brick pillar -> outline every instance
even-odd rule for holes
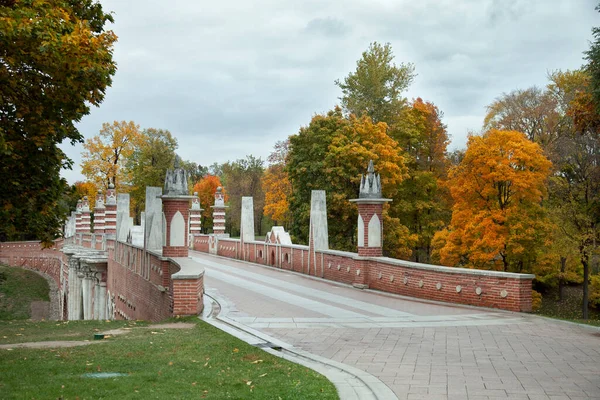
[[[213,208],[213,234],[218,235],[223,235],[225,232],[225,212],[227,207],[224,203],[224,194],[222,191],[222,187],[219,186],[215,194],[215,204],[210,208]]]
[[[76,212],[76,233],[82,233],[82,201],[81,199],[77,201]]]
[[[370,161],[366,175],[362,176],[359,197],[360,198],[349,200],[358,204],[358,255],[366,257],[377,257],[382,256],[383,238],[383,204],[392,200],[382,197],[380,180],[380,176],[374,173],[373,161]]]
[[[162,253],[163,257],[188,257],[189,251],[188,245],[189,219],[189,202],[195,197],[188,195],[187,180],[187,172],[183,169],[179,167],[179,161],[177,158],[174,169],[167,171],[165,180],[164,193],[161,197],[166,225],[163,228],[166,235],[166,240],[164,244]]]
[[[192,201],[192,206],[189,212],[189,227],[190,241],[189,245],[193,247],[193,236],[196,234],[200,234],[201,228],[201,213],[203,210],[200,205],[200,201],[198,197],[198,193],[195,191]]]
[[[162,253],[163,257],[188,257],[188,237],[189,201],[192,196],[170,196],[162,195],[163,211],[166,222],[166,243],[163,247]]]
[[[358,211],[359,215],[358,222],[359,226],[358,231],[362,238],[358,237],[358,255],[368,257],[377,257],[382,256],[382,250],[383,242],[382,238],[383,232],[382,216],[383,210],[383,202],[370,202],[366,203],[358,202]],[[362,224],[362,228],[361,230],[360,224]]]
[[[117,238],[116,237],[116,230],[117,212],[116,191],[113,184],[110,183],[106,192],[105,213],[105,223],[104,230],[106,235],[113,239]]]
[[[104,199],[101,190],[98,191],[96,198],[94,213],[94,233],[99,234],[104,234],[105,230],[105,210]]]

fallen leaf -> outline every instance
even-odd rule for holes
[[[239,349],[238,348],[234,348],[233,351],[234,353],[238,353],[239,351]]]
[[[265,373],[261,375],[258,377],[263,377],[267,375],[267,373]]]
[[[264,361],[260,359],[252,362],[250,363],[252,364],[257,364],[262,362]]]
[[[171,361],[167,364],[170,366],[174,365],[173,364],[173,362]]]
[[[250,386],[252,383],[252,381],[247,381],[246,384]]]

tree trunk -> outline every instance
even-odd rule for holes
[[[562,301],[563,299],[564,278],[564,273],[566,269],[566,257],[561,256],[560,259],[561,264],[559,278],[558,283],[559,297],[559,301]]]
[[[583,319],[586,320],[588,319],[588,296],[589,296],[588,292],[589,288],[588,289],[589,273],[589,264],[587,254],[582,258],[582,264],[584,268],[583,292]]]

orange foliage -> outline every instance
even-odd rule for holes
[[[193,191],[198,193],[198,196],[200,200],[201,207],[204,209],[201,214],[203,219],[203,228],[208,228],[204,223],[207,219],[212,220],[212,212],[213,210],[210,206],[214,205],[214,197],[217,187],[222,186],[221,182],[218,176],[212,175],[206,175],[197,182],[193,187]],[[224,199],[227,201],[228,197],[226,192],[223,188]]]
[[[277,224],[282,225],[287,227],[290,221],[291,216],[289,210],[289,199],[292,189],[287,172],[284,169],[284,164],[276,164],[269,167],[266,171],[262,179],[263,190],[265,193],[265,199],[264,214],[274,220]]]
[[[544,213],[541,203],[546,194],[546,181],[550,173],[551,163],[543,154],[540,146],[528,140],[524,134],[516,131],[501,131],[492,129],[483,135],[469,138],[467,151],[461,164],[450,171],[450,190],[455,203],[450,228],[436,235],[434,242],[438,248],[440,260],[444,265],[451,265],[521,271],[529,270],[536,257],[544,248],[546,232],[552,227]]]

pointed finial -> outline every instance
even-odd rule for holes
[[[113,183],[111,182],[108,186],[109,189],[114,189],[115,187]]]
[[[174,169],[179,169],[180,167],[180,158],[177,154],[175,157],[174,165]]]
[[[373,160],[370,160],[368,166],[368,170],[366,171],[370,174],[374,173],[374,167]]]

